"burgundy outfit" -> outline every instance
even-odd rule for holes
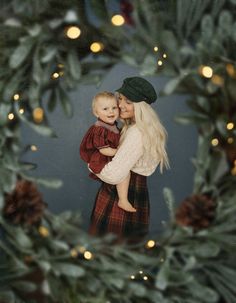
[[[103,155],[99,151],[99,149],[109,147],[113,148],[117,148],[119,143],[120,136],[120,132],[116,124],[116,123],[112,125],[104,122],[98,119],[95,124],[91,126],[85,135],[80,145],[80,156],[85,162],[89,164],[89,168],[96,174],[100,173],[103,168],[107,163],[111,161],[112,157]],[[89,175],[94,179],[98,179],[93,173]]]

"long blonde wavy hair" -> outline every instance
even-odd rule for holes
[[[155,161],[160,162],[160,171],[163,172],[163,167],[169,168],[169,162],[166,150],[167,133],[159,118],[157,114],[150,105],[143,101],[138,103],[134,102],[133,105],[134,105],[135,119],[135,123],[139,130],[141,131],[142,135],[144,149],[144,153],[148,155]],[[126,132],[129,126],[134,123],[131,119],[120,120],[124,123],[121,133],[121,138],[120,142],[122,142]]]

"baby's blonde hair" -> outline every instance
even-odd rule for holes
[[[92,101],[92,111],[95,116],[96,116],[96,104],[98,100],[98,99],[103,98],[114,98],[116,100],[115,96],[112,92],[104,91],[103,92],[99,92],[99,93],[95,95]]]
[[[135,122],[136,125],[142,134],[143,143],[144,149],[144,153],[150,155],[151,159],[156,160],[154,161],[159,161],[160,165],[160,171],[163,172],[163,167],[169,168],[169,162],[168,157],[166,151],[166,147],[167,133],[159,118],[157,114],[150,105],[143,101],[138,103],[134,102]],[[121,138],[120,142],[122,142],[129,125],[133,123],[130,119],[125,119],[121,134]]]

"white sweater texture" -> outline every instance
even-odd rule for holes
[[[150,154],[144,151],[143,144],[142,135],[140,131],[136,125],[131,125],[127,131],[125,137],[116,154],[113,158],[102,170],[97,176],[103,181],[109,184],[117,184],[123,181],[128,175],[131,170],[136,173],[144,176],[148,176],[152,174],[155,170],[159,162],[150,158]]]

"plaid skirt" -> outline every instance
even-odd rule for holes
[[[147,177],[131,172],[130,184],[128,194],[128,199],[137,212],[134,213],[125,211],[118,207],[118,197],[116,187],[115,185],[111,185],[103,182],[97,194],[94,207],[91,216],[91,221],[89,229],[89,233],[93,235],[103,235],[107,233],[112,233],[118,235],[120,238],[141,237],[145,236],[148,232],[149,222],[149,196],[147,186]]]

